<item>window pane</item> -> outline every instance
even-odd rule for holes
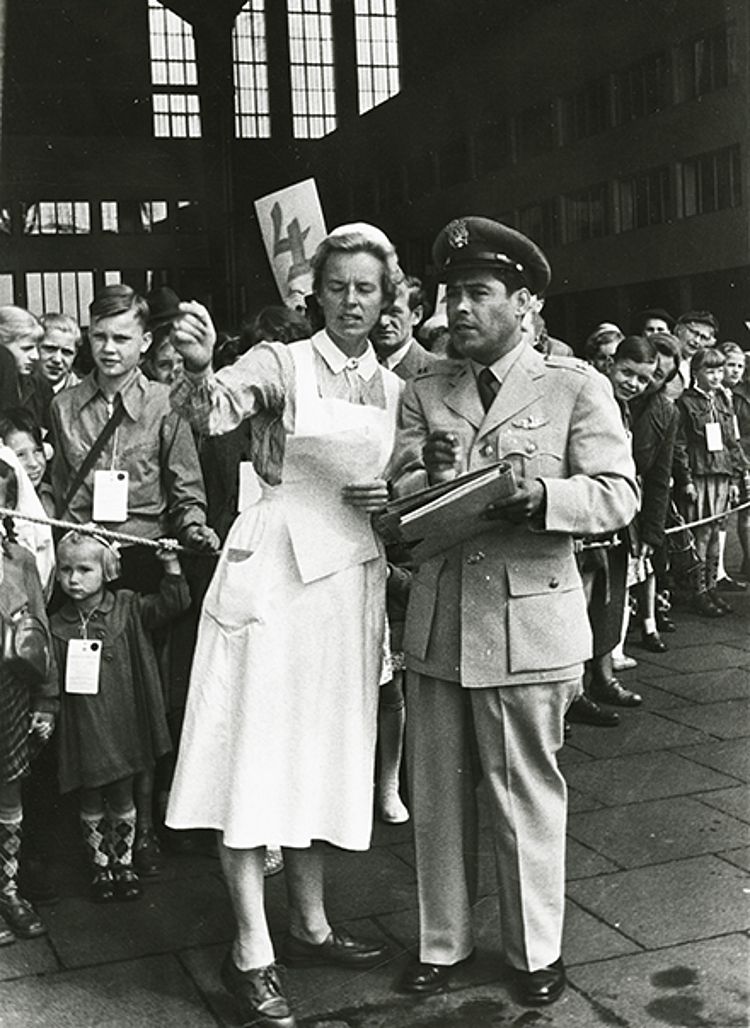
[[[186,90],[197,85],[198,79],[192,26],[157,0],[148,0],[151,67],[151,83],[161,91],[153,93],[153,132],[157,138],[199,136],[201,132],[198,94],[186,94]],[[196,116],[188,121],[184,118],[164,115],[185,111],[185,95],[189,95],[196,105],[188,108]],[[175,104],[178,100],[182,103],[181,108]]]

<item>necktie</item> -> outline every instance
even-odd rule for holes
[[[485,412],[489,410],[500,388],[500,382],[489,368],[484,367],[477,377],[478,392]]]

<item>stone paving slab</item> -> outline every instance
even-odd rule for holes
[[[742,820],[750,822],[750,793],[746,786],[736,786],[703,794],[697,793],[694,798]]]
[[[571,897],[587,910],[646,948],[663,947],[745,930],[748,922],[748,877],[739,869],[714,856],[702,856],[666,864],[633,869],[583,881],[569,882],[568,891]]]
[[[746,740],[740,739],[693,746],[688,748],[682,748],[678,751],[682,756],[744,782],[750,782],[750,746]]]
[[[750,698],[750,675],[746,668],[729,667],[717,672],[712,672],[709,680],[704,672],[684,672],[654,679],[653,683],[660,691],[671,693],[693,703],[704,704],[724,700]]]
[[[25,976],[42,974],[59,970],[60,966],[50,942],[49,937],[44,937],[28,940],[18,940],[10,945],[0,947],[0,981],[21,978]],[[3,1025],[2,1016],[0,1012],[0,1025]]]
[[[666,862],[737,847],[750,843],[750,826],[718,810],[709,808],[687,796],[639,803],[636,807],[621,807],[574,815],[569,818],[568,834],[615,862],[621,867],[630,868]]]
[[[643,709],[651,711],[659,711],[682,707],[692,701],[676,693],[660,686],[670,680],[663,677],[655,678],[648,678],[643,675],[638,675],[635,681],[628,683],[628,687],[641,694],[643,698]],[[669,677],[677,679],[681,677],[679,673]],[[655,684],[658,680],[659,685]]]
[[[720,852],[716,855],[750,873],[750,846],[741,848]],[[750,891],[750,881],[748,887]]]
[[[128,903],[96,904],[85,898],[66,898],[54,907],[45,909],[45,916],[56,951],[63,966],[70,968],[130,959],[190,946],[230,939],[234,922],[225,886],[212,875],[183,884],[178,881],[147,885],[140,900]]]
[[[678,724],[666,717],[643,709],[629,709],[619,708],[620,723],[616,728],[608,729],[584,725],[575,725],[574,746],[595,757],[609,757],[629,753],[639,753],[707,742],[711,740],[707,734],[683,725]]]
[[[662,1028],[666,1025],[683,1028],[740,1028],[748,1025],[748,941],[739,934],[723,938],[693,943],[571,969],[570,976],[571,984],[587,998],[598,1015],[597,1025],[619,1028]]]
[[[736,699],[693,707],[671,710],[665,715],[678,722],[696,728],[721,739],[732,739],[750,735],[750,700]]]
[[[568,768],[565,768],[564,773],[569,786],[568,791],[568,812],[578,812],[600,808],[602,804],[600,801],[583,791],[570,787],[570,774]],[[590,768],[587,773],[583,775],[585,781],[593,777]],[[582,764],[577,766],[585,766]]]
[[[166,955],[98,967],[46,975],[0,984],[0,1023],[3,1028],[143,1028],[148,1025],[157,1028],[216,1028],[216,1023],[190,979],[174,956]]]
[[[643,660],[655,664],[665,670],[692,672],[719,672],[729,667],[750,668],[750,653],[736,646],[713,642],[709,645],[694,644],[691,638],[691,644],[681,648],[672,650],[658,656],[658,661],[644,655]],[[746,626],[737,624],[737,632],[745,631]],[[637,657],[640,665],[641,656]]]
[[[566,845],[566,880],[572,880],[589,877],[617,870],[619,866],[591,847],[582,843],[569,835]]]
[[[568,783],[583,794],[590,794],[602,804],[609,806],[687,794],[700,790],[730,788],[734,779],[688,760],[675,752],[656,752],[598,760],[593,767],[582,765],[565,770]]]
[[[389,849],[382,847],[362,853],[353,853],[329,848],[326,854],[325,871],[326,875],[328,912],[332,920],[337,922],[359,916],[364,912],[375,914],[413,905],[415,901],[415,874],[406,864],[391,853]]]

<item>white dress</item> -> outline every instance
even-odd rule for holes
[[[382,549],[372,530],[369,516],[344,505],[340,498],[341,483],[383,476],[393,444],[398,396],[398,381],[384,373],[386,408],[320,397],[313,359],[315,338],[287,347],[294,362],[295,413],[293,434],[287,436],[281,485],[260,484],[261,498],[238,517],[227,539],[203,607],[176,770],[166,820],[171,828],[209,827],[223,831],[225,845],[244,849],[272,843],[303,848],[318,839],[355,851],[369,847],[372,823],[372,791],[378,695],[384,629],[385,565]]]

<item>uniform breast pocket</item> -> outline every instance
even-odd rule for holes
[[[571,561],[538,565],[527,563],[517,566],[508,565],[506,569],[508,584],[508,640],[510,672],[546,671],[568,667],[590,657],[590,633],[583,587],[575,563]]]

